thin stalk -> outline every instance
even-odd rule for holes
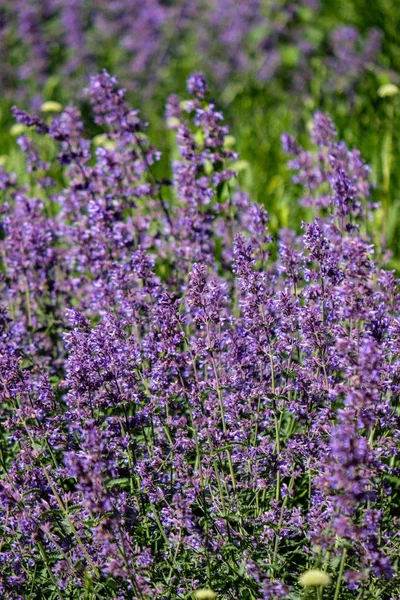
[[[28,324],[30,328],[32,325],[32,314],[30,298],[30,293],[29,288],[27,283],[27,288],[25,292],[27,309],[28,317]]]
[[[118,530],[121,542],[121,552],[125,565],[127,572],[129,572],[129,566],[130,566],[128,561],[127,556],[123,534],[120,524],[118,526]],[[137,581],[134,573],[133,572],[131,580],[130,578],[132,585],[140,599],[141,600],[143,600],[143,595],[141,591]]]
[[[64,598],[58,585],[50,566],[48,561],[47,558],[46,554],[40,541],[38,541],[37,544],[40,553],[45,564],[47,570],[49,574],[51,580],[57,591],[57,594],[60,599],[60,600],[64,600]]]
[[[167,579],[168,585],[170,581],[172,576],[173,571],[179,551],[181,545],[182,535],[182,529],[181,527],[179,534],[179,538],[178,542],[174,555],[172,565],[171,563],[169,574]]]
[[[289,492],[292,491],[294,484],[294,477],[292,474],[288,487],[288,492],[283,500],[279,519],[277,529],[275,536],[274,550],[273,553],[272,566],[273,570],[275,567],[275,563],[277,556],[279,544],[279,537],[280,531],[282,524],[285,510],[290,494]]]
[[[145,150],[142,145],[139,138],[135,135],[134,136],[135,142],[139,148],[141,153],[147,169],[157,189],[158,195],[162,209],[170,227],[172,233],[173,231],[173,225],[171,217],[169,211],[162,194],[162,190],[160,182],[158,182],[154,174],[150,164],[147,158]]]
[[[97,568],[94,564],[83,543],[69,515],[65,508],[63,503],[61,499],[53,485],[49,476],[44,466],[42,464],[43,471],[47,480],[58,503],[72,531],[88,562],[92,568],[97,577],[100,579],[100,573]]]
[[[222,426],[224,434],[228,433],[226,425],[224,408],[223,404],[223,400],[219,378],[218,372],[216,364],[211,348],[211,335],[209,327],[209,323],[207,319],[206,324],[207,338],[208,344],[210,348],[210,355],[216,384],[221,416]],[[231,476],[233,490],[235,491],[236,487],[236,481],[234,473],[232,460],[230,451],[228,448],[227,452],[227,456],[230,474]],[[205,314],[207,312],[204,310]]]
[[[275,430],[275,440],[274,449],[277,456],[279,455],[281,450],[280,441],[280,424],[277,415],[277,409],[275,395],[275,374],[272,353],[270,345],[269,346],[269,354],[271,374],[271,386],[273,397],[274,420]],[[280,497],[281,475],[279,469],[277,469],[277,473],[276,490],[275,497],[277,501]]]
[[[258,397],[257,410],[257,418],[254,432],[253,445],[254,446],[258,445],[257,444],[258,429],[259,425],[258,419],[261,408],[261,396]],[[260,383],[262,379],[262,367],[260,364]]]
[[[344,547],[340,563],[339,572],[337,581],[336,586],[334,598],[333,600],[338,600],[340,592],[341,583],[342,581],[345,563],[347,551]]]
[[[97,568],[94,564],[83,543],[66,509],[62,500],[54,486],[49,476],[45,467],[42,463],[38,454],[38,459],[41,466],[46,479],[53,493],[55,498],[69,525],[75,537],[78,544],[82,550],[84,555],[97,577],[100,579],[100,573]],[[24,426],[30,440],[33,448],[37,451],[36,444],[25,422]]]

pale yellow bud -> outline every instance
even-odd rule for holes
[[[224,147],[229,148],[235,145],[236,143],[236,139],[234,136],[230,135],[226,135],[224,139]]]
[[[215,599],[217,595],[213,590],[206,588],[204,589],[199,589],[194,592],[194,597],[198,600],[213,600]]]
[[[100,134],[95,136],[92,140],[94,145],[98,147],[102,147],[106,149],[107,150],[112,150],[116,148],[116,144],[115,140],[110,139],[104,134]]]
[[[61,112],[63,108],[63,107],[59,102],[53,101],[46,101],[41,105],[40,110],[45,113],[50,112]]]
[[[304,587],[324,587],[328,586],[331,582],[329,575],[322,571],[317,569],[312,569],[302,574],[299,579],[299,583]]]
[[[391,83],[390,83],[380,86],[377,92],[379,97],[392,97],[398,94],[399,92],[399,88],[395,85]]]
[[[239,160],[231,164],[232,171],[233,170],[239,172],[243,171],[249,168],[249,164],[247,161],[243,160]]]
[[[17,137],[28,131],[28,127],[21,123],[15,123],[10,129],[10,134],[13,136]]]
[[[180,123],[180,120],[176,117],[169,117],[167,120],[167,126],[171,128],[179,127]]]

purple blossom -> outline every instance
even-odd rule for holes
[[[298,578],[312,564],[324,564],[331,577],[348,588],[347,594],[396,589],[395,568],[399,547],[395,505],[399,455],[399,292],[395,273],[384,270],[364,224],[368,217],[369,171],[358,153],[338,141],[332,121],[325,115],[315,114],[311,149],[305,152],[291,136],[283,138],[297,181],[319,213],[298,232],[281,230],[276,244],[269,232],[266,209],[252,203],[240,187],[231,167],[237,156],[226,145],[228,129],[216,104],[205,95],[206,81],[195,73],[187,84],[192,96],[186,103],[170,97],[167,118],[177,143],[172,182],[158,179],[154,167],[160,156],[151,143],[146,128],[113,77],[105,72],[91,78],[87,92],[96,125],[105,129],[98,145],[86,136],[78,109],[70,106],[48,122],[16,109],[16,117],[51,140],[61,166],[47,165],[40,142],[28,130],[19,143],[27,158],[31,185],[21,184],[16,176],[2,171],[1,291],[4,305],[0,309],[0,387],[3,433],[0,486],[2,593],[7,599],[53,593],[83,595],[92,585],[114,598],[165,598],[187,595],[207,586],[223,597],[282,598],[300,593]]]

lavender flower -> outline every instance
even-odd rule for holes
[[[30,128],[19,141],[29,166],[29,185],[10,173],[1,172],[2,203],[0,343],[0,389],[4,435],[0,446],[1,588],[4,598],[23,598],[33,594],[77,598],[88,593],[104,598],[179,598],[199,590],[225,598],[282,598],[300,593],[302,585],[325,585],[332,579],[338,593],[354,598],[377,589],[381,597],[392,597],[398,585],[395,568],[399,547],[396,507],[399,454],[399,291],[394,273],[383,270],[364,224],[373,216],[368,203],[369,171],[357,152],[338,141],[333,123],[326,115],[315,114],[311,150],[305,152],[292,137],[284,136],[285,149],[294,157],[289,163],[318,214],[298,232],[281,230],[276,245],[268,230],[268,214],[241,190],[234,172],[235,153],[225,144],[228,130],[202,76],[196,73],[188,80],[189,101],[170,98],[166,117],[177,143],[172,182],[158,179],[154,167],[159,158],[137,110],[132,110],[114,78],[105,72],[91,78],[87,92],[96,125],[104,130],[101,139],[87,139],[79,111],[71,106],[47,121],[16,109],[16,117]],[[49,162],[44,143],[51,145],[57,170]],[[318,582],[307,577],[323,565]]]

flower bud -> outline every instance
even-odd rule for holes
[[[40,108],[41,112],[61,112],[63,108],[63,107],[59,102],[53,101],[47,101],[42,104]]]
[[[329,575],[322,571],[317,569],[312,569],[302,574],[299,579],[299,583],[304,587],[324,587],[328,586],[331,582]]]
[[[398,94],[399,92],[399,88],[395,85],[391,83],[390,83],[380,86],[377,91],[379,97],[392,97]]]
[[[203,588],[205,589],[199,589],[194,592],[194,597],[198,600],[214,600],[216,597],[216,593],[212,590],[208,588]]]

